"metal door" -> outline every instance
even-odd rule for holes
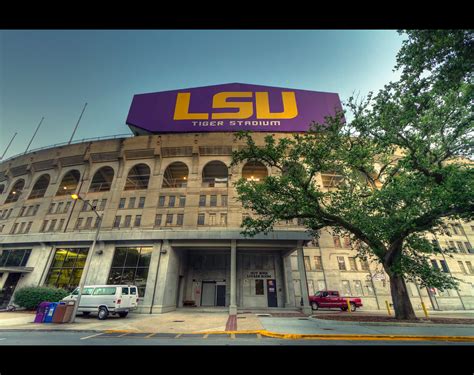
[[[267,279],[267,291],[268,307],[278,307],[277,300],[276,281],[275,279]]]
[[[216,302],[216,306],[225,306],[225,300],[226,286],[224,285],[217,285],[216,290],[217,288],[217,295]]]
[[[207,282],[203,281],[202,284],[202,293],[201,306],[215,306],[216,288],[216,283],[214,282]]]

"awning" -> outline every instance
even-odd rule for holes
[[[33,271],[34,269],[34,267],[0,267],[0,273],[29,273]]]

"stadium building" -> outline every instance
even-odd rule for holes
[[[321,122],[342,105],[337,94],[233,83],[181,90],[135,95],[126,122],[134,134],[83,140],[39,149],[11,157],[0,164],[0,309],[8,305],[15,290],[24,286],[48,285],[71,289],[78,286],[88,255],[91,261],[85,284],[137,284],[140,296],[140,313],[162,313],[189,306],[227,309],[234,314],[239,309],[301,308],[309,312],[308,295],[323,289],[338,290],[345,295],[363,297],[364,309],[385,309],[385,301],[391,301],[388,279],[379,266],[360,261],[347,238],[332,235],[330,228],[322,231],[319,240],[312,239],[298,221],[282,223],[271,233],[246,239],[241,233],[240,223],[246,214],[237,200],[233,184],[241,178],[258,181],[275,172],[259,163],[249,162],[230,168],[231,152],[244,146],[243,141],[235,140],[235,130],[252,130],[257,144],[270,134],[277,138],[306,131],[312,121]],[[408,283],[414,308],[421,309],[421,300],[432,310],[474,309],[474,224],[453,221],[446,223],[445,235],[435,238],[442,247],[453,249],[450,257],[432,256],[433,265],[461,280],[460,289],[441,292]],[[320,175],[317,182],[325,188],[332,188],[338,176]],[[93,254],[90,249],[98,228],[98,239]],[[76,194],[82,199],[73,201],[70,194]]]

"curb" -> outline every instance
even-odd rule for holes
[[[370,326],[385,326],[408,327],[424,327],[457,328],[464,328],[468,327],[470,328],[474,327],[473,324],[452,324],[420,323],[414,323],[380,322],[363,322],[353,321],[355,322],[347,321],[343,321],[328,319],[323,319],[312,317],[308,318],[319,323],[330,325],[347,325]]]

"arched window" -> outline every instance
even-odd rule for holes
[[[228,187],[228,168],[223,162],[217,161],[211,161],[203,168],[202,177],[202,187]]]
[[[266,167],[261,163],[257,161],[248,161],[244,166],[242,172],[242,178],[243,178],[248,181],[261,181],[266,177],[268,176],[268,171]]]
[[[80,172],[77,170],[71,170],[65,174],[63,178],[56,194],[56,196],[60,196],[73,194],[75,192],[80,179]]]
[[[107,166],[99,169],[95,174],[90,185],[89,192],[97,192],[110,191],[111,187],[114,176],[114,172],[113,168]]]
[[[187,180],[189,171],[187,166],[182,162],[174,162],[167,167],[163,176],[163,181],[162,188],[182,188],[187,186]]]
[[[34,185],[28,199],[42,198],[44,196],[49,185],[50,180],[50,176],[48,174],[44,174],[39,178],[38,179]]]
[[[15,183],[8,196],[5,202],[6,203],[17,202],[21,194],[25,184],[25,182],[22,178]]]
[[[138,190],[147,189],[149,181],[150,175],[150,168],[145,164],[138,164],[131,168],[128,174],[124,190]]]

